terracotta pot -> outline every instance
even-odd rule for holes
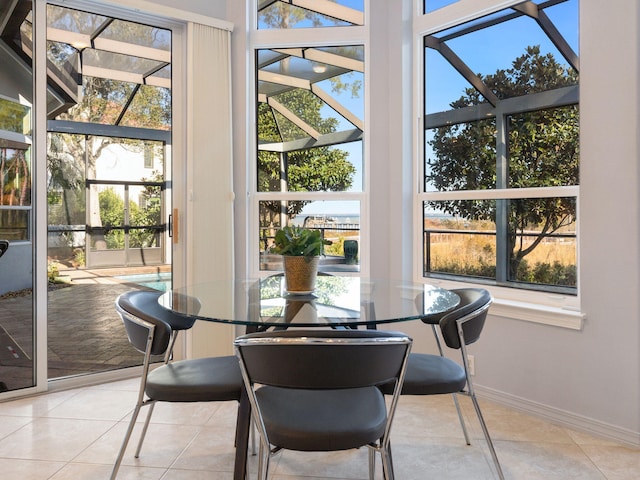
[[[284,268],[284,272],[286,283],[286,290],[290,293],[297,293],[302,294],[307,293],[311,293],[315,288],[318,267],[320,256],[313,257],[297,256],[283,256]]]

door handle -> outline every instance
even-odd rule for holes
[[[174,207],[173,213],[169,215],[169,237],[173,238],[173,243],[176,244],[178,243],[179,223],[179,218],[178,209]]]

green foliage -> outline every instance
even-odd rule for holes
[[[520,264],[514,281],[543,285],[570,286],[575,286],[577,281],[577,271],[575,265],[564,265],[556,260],[552,263],[537,262],[531,267],[525,258]],[[453,258],[443,259],[438,265],[437,272],[458,275],[470,276],[488,278],[495,278],[496,271],[495,262],[491,262],[485,257],[479,256],[475,262],[466,262]]]
[[[13,101],[2,98],[0,98],[0,130],[5,130],[22,134],[29,133],[30,128],[29,121],[30,107]]]
[[[321,255],[323,246],[332,244],[329,240],[323,240],[320,230],[311,230],[293,225],[286,226],[276,232],[274,241],[275,245],[272,249],[272,253],[293,256],[317,256]]]
[[[59,268],[57,263],[55,262],[49,262],[48,264],[47,273],[48,283],[56,283],[57,279],[59,276]]]
[[[100,215],[102,226],[106,227],[105,240],[109,249],[124,249],[124,231],[119,229],[111,229],[107,227],[124,227],[124,201],[113,189],[109,188],[99,193]],[[147,197],[148,207],[142,209],[134,201],[129,202],[130,225],[135,226],[151,226],[160,224],[160,206],[159,187],[148,187],[143,195]],[[151,229],[132,229],[129,233],[129,246],[135,248],[156,246],[157,233]]]
[[[286,169],[284,173],[287,183],[287,191],[293,192],[322,191],[345,191],[351,187],[356,170],[353,164],[348,159],[348,152],[334,147],[318,147],[284,153],[286,160]],[[322,119],[321,112],[322,103],[318,97],[306,90],[298,89],[277,95],[277,100],[318,131],[324,134],[335,132],[338,123],[335,118]],[[258,104],[258,137],[260,142],[271,143],[283,142],[306,137],[306,133],[302,132],[297,126],[280,115],[274,113],[267,104]],[[266,151],[258,151],[258,191],[267,192],[276,192],[282,189],[282,173],[280,153]],[[263,203],[269,215],[261,224],[269,226],[280,213],[282,206],[279,201]],[[309,202],[300,201],[291,201],[286,204],[288,218],[294,218]]]
[[[84,267],[86,264],[85,252],[83,248],[75,248],[73,252],[74,258],[74,262],[77,267]]]
[[[100,216],[102,225],[106,227],[113,226],[124,226],[124,201],[113,188],[107,188],[99,193]]]
[[[274,28],[283,29],[291,28],[294,25],[306,19],[312,22],[312,26],[320,26],[319,18],[317,14],[308,10],[296,7],[283,2],[276,2],[268,8],[263,8],[260,12],[260,19],[266,24]]]
[[[351,187],[356,170],[353,164],[349,162],[347,152],[339,149],[323,147],[287,153],[288,191],[293,192],[326,191],[344,191]],[[259,169],[258,175],[259,191],[277,192],[281,190],[280,165],[280,160],[278,155],[272,152],[265,152],[261,151],[258,155]],[[280,214],[282,206],[279,201],[263,202],[271,216],[263,221],[261,225],[269,225]],[[286,213],[289,218],[294,218],[310,202],[304,201],[288,201],[286,208]]]
[[[526,259],[519,263],[517,275],[517,280],[531,283],[553,285],[575,286],[577,283],[577,271],[575,265],[564,265],[557,261],[550,263],[536,262],[532,269]]]
[[[331,242],[331,244],[324,249],[324,253],[327,255],[340,256],[344,256],[344,243],[345,237],[341,236],[336,240]]]
[[[495,262],[491,263],[487,263],[484,258],[480,257],[477,262],[472,263],[460,262],[456,258],[451,258],[443,261],[439,264],[437,269],[432,268],[431,272],[447,273],[451,274],[487,278],[495,278],[496,272]]]
[[[161,188],[157,186],[146,186],[141,196],[144,200],[145,208],[137,208],[132,211],[130,221],[131,225],[142,226],[158,226],[162,224],[161,209]],[[139,229],[130,231],[130,247],[145,247],[158,246],[158,232],[151,229]],[[159,182],[163,180],[161,172],[153,171],[153,178],[149,179],[142,178],[142,181],[148,181]]]

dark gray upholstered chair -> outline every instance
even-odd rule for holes
[[[452,394],[467,445],[471,444],[459,405],[456,393],[467,394],[471,399],[500,479],[505,479],[476,397],[469,369],[466,346],[475,342],[479,339],[493,298],[487,290],[479,288],[464,288],[451,290],[460,296],[460,304],[452,311],[430,318],[424,318],[423,322],[432,326],[440,355],[414,353],[410,354],[401,395],[425,395]],[[445,356],[438,334],[449,348],[461,350],[462,365]],[[386,394],[392,394],[391,385],[383,387]],[[415,301],[423,301],[420,296]]]
[[[148,428],[152,412],[156,402],[199,402],[240,400],[243,383],[238,361],[235,356],[214,357],[177,361],[169,363],[167,352],[175,338],[169,320],[175,325],[182,320],[174,317],[171,312],[159,306],[155,292],[137,290],[121,294],[116,301],[116,310],[122,319],[131,345],[144,354],[143,369],[138,397],[129,426],[110,477],[115,480],[139,413],[143,406],[150,406],[135,454],[137,459]],[[151,357],[155,355],[165,355],[165,363],[154,369],[150,369]]]
[[[146,291],[131,292],[126,301],[129,313],[138,316],[140,313],[153,316],[161,319],[168,323],[171,328],[172,335],[165,356],[165,363],[168,363],[171,358],[177,337],[180,332],[185,331],[192,328],[195,322],[195,318],[182,315],[172,312],[160,306],[158,299],[164,292],[154,290],[150,291]],[[174,296],[179,295],[182,302],[189,302],[193,305],[189,307],[189,311],[196,313],[200,310],[200,303],[198,299],[179,294],[174,294]]]
[[[236,339],[235,346],[252,409],[254,421],[260,434],[259,464],[258,479],[266,480],[268,476],[270,455],[282,449],[305,451],[334,451],[369,446],[369,463],[370,479],[375,475],[375,452],[381,453],[384,478],[390,480],[394,478],[389,439],[390,430],[412,340],[403,333],[371,330],[352,330],[309,329],[264,332],[244,335]],[[388,408],[379,386],[390,382],[397,386]]]

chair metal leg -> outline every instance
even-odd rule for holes
[[[461,348],[462,360],[466,376],[467,384],[467,394],[471,399],[478,419],[480,424],[492,458],[496,469],[500,479],[504,480],[504,475],[496,453],[485,422],[478,403],[470,373],[469,374],[468,356],[464,339],[464,333],[461,322],[457,321],[458,330],[461,343]]]
[[[168,364],[172,357],[172,354],[178,333],[178,331],[173,331],[172,330],[169,344],[165,353],[164,360],[164,364]]]
[[[258,467],[257,476],[257,480],[262,480],[264,475],[264,449],[263,444],[261,441],[259,447]],[[247,480],[249,477],[249,473],[247,470]]]
[[[437,329],[435,324],[432,324],[431,326],[440,356],[444,356],[444,354],[440,340],[440,338],[438,334]]]
[[[502,480],[505,478],[491,439],[482,414],[474,392],[469,392],[480,424],[491,455],[496,469],[499,477]]]
[[[247,465],[247,457],[249,445],[249,432],[251,425],[251,408],[246,389],[242,388],[240,401],[238,407],[236,427],[236,432],[234,444],[236,449],[234,464],[234,480],[245,480],[248,478]]]
[[[492,441],[475,395],[476,394],[471,395],[471,396],[477,416],[487,443],[495,466],[500,479],[504,480],[504,475],[500,464]]]
[[[452,395],[459,419],[463,432],[465,439],[467,445],[471,445],[470,440],[464,419],[462,413],[459,403],[458,398],[456,393],[453,393]]]
[[[150,421],[153,411],[156,402],[150,402],[146,404],[149,405],[149,410],[147,414],[143,428],[134,457],[138,459],[142,446],[143,442],[145,438]]]
[[[261,439],[260,443],[259,452],[258,477],[257,475],[258,480],[268,480],[271,453],[270,446],[265,444],[265,442]]]
[[[453,399],[465,439],[467,445],[470,445],[470,440],[469,436],[459,404],[457,394],[453,393]],[[437,346],[440,356],[445,357],[444,353],[438,332],[435,324],[431,324],[432,330]]]
[[[375,478],[375,452],[374,448],[368,448],[368,452],[369,474],[369,480],[374,480]]]
[[[383,474],[383,478],[386,480],[394,480],[394,475],[392,459],[391,460],[390,444],[388,448],[382,447],[380,450],[382,460]]]
[[[256,454],[256,427],[254,422],[252,418],[251,420],[250,427],[250,433],[249,431],[250,436],[251,448],[252,455],[255,456]]]
[[[117,476],[118,471],[122,462],[124,454],[135,426],[138,415],[143,404],[137,404],[134,410],[122,444],[117,456],[110,478],[110,480],[115,480]]]

